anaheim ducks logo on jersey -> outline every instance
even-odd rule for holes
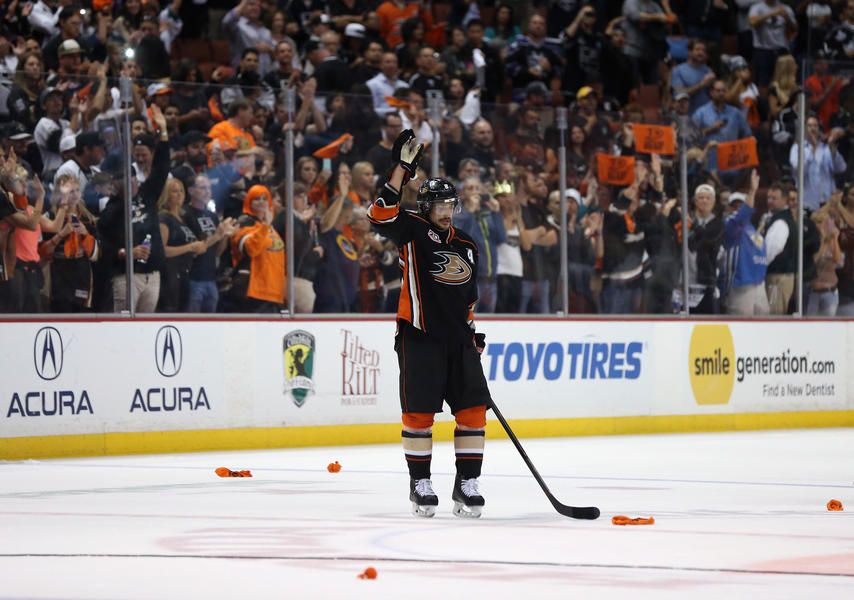
[[[349,260],[354,261],[358,259],[358,254],[352,241],[343,234],[339,234],[336,238],[336,242],[343,255]]]
[[[280,252],[284,251],[285,247],[283,240],[281,239],[279,235],[274,233],[274,230],[271,230],[271,234],[270,237],[272,244],[267,248],[266,252]]]
[[[453,285],[459,285],[467,283],[471,279],[472,273],[472,268],[463,258],[452,252],[438,251],[433,253],[438,257],[439,261],[434,265],[434,269],[430,271],[434,278],[437,282]]]

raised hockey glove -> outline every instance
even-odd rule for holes
[[[402,150],[405,143],[415,138],[415,135],[412,129],[404,129],[397,137],[393,145],[392,152],[392,168],[400,163]]]
[[[485,334],[481,333],[475,333],[474,338],[475,347],[478,353],[482,354],[485,348]]]
[[[415,175],[421,155],[423,152],[423,145],[419,144],[415,141],[415,135],[411,129],[406,129],[401,132],[396,139],[392,149],[392,163],[391,170],[388,175],[390,180],[394,168],[399,165],[403,168],[405,172],[402,184],[404,187],[409,181]]]
[[[400,155],[399,163],[407,173],[409,178],[415,177],[419,162],[424,150],[423,144],[418,143],[414,137],[403,144]]]

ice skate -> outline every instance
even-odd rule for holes
[[[417,480],[413,479],[410,480],[410,499],[412,503],[412,513],[416,516],[428,518],[434,517],[438,503],[438,498],[433,490],[431,480],[427,478]]]
[[[454,503],[453,514],[458,517],[467,518],[480,518],[485,501],[478,488],[479,483],[478,478],[464,479],[458,474],[455,479],[452,497]]]

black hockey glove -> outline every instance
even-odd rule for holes
[[[399,164],[405,171],[403,185],[406,185],[411,178],[415,176],[421,156],[423,153],[423,144],[417,143],[415,135],[411,129],[406,129],[399,134],[395,141],[392,151],[392,170]]]
[[[423,153],[424,148],[423,144],[418,143],[416,139],[412,138],[402,146],[399,163],[405,170],[410,178],[415,177],[419,162]]]
[[[482,354],[486,346],[485,341],[485,334],[481,333],[475,333],[474,338],[474,344],[478,354]]]
[[[401,152],[404,144],[415,137],[413,130],[409,129],[404,129],[397,137],[393,145],[392,152],[392,170],[401,161]]]

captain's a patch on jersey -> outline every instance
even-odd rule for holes
[[[436,243],[440,244],[441,240],[437,233],[431,229],[429,230],[428,231],[428,237],[433,241]]]

